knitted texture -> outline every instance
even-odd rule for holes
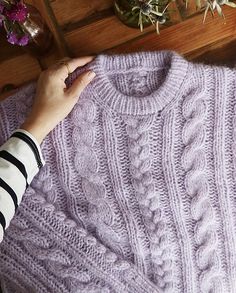
[[[0,247],[0,279],[5,292],[27,293],[31,292],[44,293],[110,293],[114,292],[153,293],[169,292],[178,293],[236,293],[236,69],[192,63],[173,51],[147,52],[117,55],[100,54],[89,64],[74,71],[66,81],[68,87],[83,70],[93,69],[97,76],[83,92],[71,113],[46,137],[41,146],[46,164],[37,175],[28,188]],[[19,128],[30,110],[35,92],[35,83],[30,83],[0,104],[0,144],[4,142],[15,129]]]

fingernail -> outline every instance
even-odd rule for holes
[[[93,79],[96,75],[95,72],[91,71],[89,71],[88,74],[89,79]]]

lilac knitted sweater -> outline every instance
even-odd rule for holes
[[[236,292],[236,103],[236,69],[191,63],[173,51],[159,51],[117,55],[112,56],[101,54],[90,64],[70,75],[68,85],[82,71],[89,68],[96,72],[96,77],[83,93],[71,114],[51,132],[41,145],[46,164],[34,179],[24,195],[23,200],[0,246],[0,276],[5,292],[30,293],[69,293],[104,293],[121,292],[145,293],[164,292],[183,293],[216,292],[223,293]],[[0,104],[0,143],[4,142],[23,121],[30,109],[35,90],[34,82]]]

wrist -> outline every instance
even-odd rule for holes
[[[30,117],[29,116],[21,126],[20,128],[25,130],[32,134],[38,142],[40,144],[41,144],[43,140],[51,130],[46,124],[41,121],[36,119],[33,119]]]

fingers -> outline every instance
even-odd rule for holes
[[[65,57],[62,59],[57,63],[52,66],[49,69],[55,70],[55,73],[60,79],[65,80],[69,74],[70,73],[71,73],[78,67],[83,66],[92,61],[96,56],[83,56],[85,57],[81,57],[70,59],[69,57]],[[66,62],[66,64],[62,64],[62,60]]]
[[[92,71],[86,71],[88,72],[84,72],[75,79],[73,83],[69,89],[66,92],[70,97],[74,98],[78,98],[87,85],[92,81],[95,76],[95,73]]]
[[[47,69],[50,70],[57,70],[63,67],[64,66],[63,63],[64,61],[67,62],[72,59],[68,57],[64,57],[64,58],[58,60]]]
[[[70,72],[72,72],[78,67],[83,66],[92,61],[95,57],[96,56],[83,56],[85,57],[80,57],[72,59],[66,61],[70,70]]]

